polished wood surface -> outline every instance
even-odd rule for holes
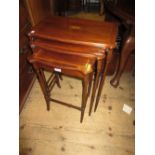
[[[31,50],[29,47],[29,41],[27,35],[27,34],[30,30],[31,29],[31,25],[29,21],[28,14],[26,10],[26,8],[22,0],[20,0],[19,3],[19,112],[21,112],[27,98],[32,86],[35,79],[35,73],[34,75],[31,65],[27,62],[27,58],[30,54],[31,56]]]
[[[37,24],[52,13],[50,0],[25,0],[25,4],[26,4],[30,19],[32,26],[35,26]]]
[[[125,31],[123,35],[123,43],[121,51],[119,60],[119,64],[114,76],[110,82],[113,87],[118,87],[121,76],[125,69],[127,62],[129,58],[129,57],[134,50],[135,46],[135,1],[133,0],[126,0],[128,1],[121,0],[117,0],[117,3],[112,2],[108,1],[105,1],[105,5],[108,12],[109,12],[118,19],[119,24],[125,28]]]
[[[89,114],[91,114],[91,109],[92,109],[95,97],[95,94],[99,97],[101,93],[103,86],[105,78],[107,67],[112,57],[112,53],[113,47],[114,49],[116,45],[115,42],[118,29],[118,28],[116,23],[105,22],[101,22],[88,20],[78,19],[63,17],[50,16],[40,23],[34,27],[33,28],[29,34],[32,44],[36,41],[36,39],[41,41],[42,43],[44,40],[48,41],[51,46],[55,46],[58,42],[60,46],[64,47],[69,45],[70,47],[70,51],[74,50],[78,47],[78,51],[83,51],[85,52],[78,52],[83,55],[85,54],[83,53],[87,53],[88,49],[86,51],[84,49],[88,48],[92,48],[93,49],[89,51],[89,55],[90,54],[96,55],[97,60],[95,81],[93,87],[93,89],[90,106],[90,110]],[[98,55],[101,54],[102,52],[102,58],[100,59]],[[99,92],[96,93],[98,87],[99,85]],[[46,46],[46,48],[49,47],[49,46]],[[97,98],[97,102],[99,101]],[[98,103],[95,104],[98,105]]]
[[[33,55],[28,58],[30,63],[32,63],[38,77],[39,82],[42,89],[47,106],[47,110],[50,110],[50,101],[57,102],[57,103],[77,109],[81,111],[81,115],[80,122],[82,123],[84,115],[84,112],[86,107],[87,99],[90,93],[91,86],[93,74],[94,65],[96,60],[96,56],[82,57],[69,54],[64,54],[51,51],[39,48],[36,48],[38,49],[34,51]],[[50,80],[46,80],[43,70],[48,70],[54,74],[58,74],[59,73],[70,76],[76,77],[81,79],[83,88],[82,91],[82,100],[81,107],[77,107],[61,101],[59,101],[50,97],[50,87],[48,83],[51,83]],[[59,83],[58,85],[60,87],[61,87]]]
[[[94,64],[96,60],[95,56],[89,55],[88,57],[78,56],[78,57],[74,55],[69,54],[65,54],[61,53],[62,54],[52,51],[46,50],[42,48],[43,49],[38,48],[40,49],[35,53],[33,55],[31,59],[31,63],[33,60],[33,56],[35,62],[35,59],[39,62],[45,63],[54,68],[55,66],[55,69],[58,65],[61,69],[61,73],[63,73],[63,68],[64,70],[67,69],[69,67],[70,70],[74,70],[75,69],[83,74],[83,75],[88,74],[93,71],[92,65],[89,64]]]
[[[90,46],[94,46],[105,49],[106,48],[111,48],[111,49],[115,47],[115,42],[117,31],[117,24],[115,23],[104,22],[88,20],[81,19],[77,19],[66,17],[61,17],[51,16],[47,18],[42,22],[34,27],[33,29],[35,29],[35,33],[31,34],[32,36],[36,36],[36,37],[59,41],[63,42],[67,42],[69,43],[86,45]]]
[[[95,70],[96,74],[95,82],[94,83],[93,88],[91,101],[90,106],[90,110],[89,115],[91,115],[91,111],[92,111],[93,104],[95,97],[95,93],[99,83],[99,77],[102,71],[103,60],[107,57],[106,56],[105,50],[98,49],[97,47],[92,47],[81,45],[65,43],[54,41],[49,41],[45,40],[35,39],[35,41],[31,41],[31,47],[35,49],[33,49],[34,53],[37,51],[37,47],[42,48],[48,50],[50,50],[52,52],[56,52],[62,55],[62,53],[65,54],[72,55],[76,55],[76,58],[81,57],[82,55],[82,57],[91,59],[95,57],[97,61],[96,68],[97,66],[97,70]]]
[[[55,41],[51,41],[40,39],[34,39],[36,40],[30,41],[30,45],[33,49],[33,47],[38,47],[42,48],[56,52],[63,53],[68,53],[81,56],[81,55],[84,56],[89,57],[87,56],[91,57],[91,55],[92,55],[96,56],[98,60],[102,60],[106,56],[104,51],[101,49],[94,47],[87,46],[74,44],[61,42]]]
[[[119,85],[121,76],[125,69],[125,67],[128,61],[129,57],[130,56],[133,51],[134,53],[135,45],[135,37],[131,35],[129,35],[126,39],[123,46],[120,56],[120,59],[118,67],[114,76],[111,80],[110,82],[113,87],[117,88]]]

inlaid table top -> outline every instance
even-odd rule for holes
[[[65,17],[49,16],[49,17],[45,19],[37,25],[35,26],[31,32],[31,35],[39,38],[43,38],[51,40],[59,41],[69,43],[93,46],[99,47],[105,49],[105,48],[109,48],[111,49],[115,47],[116,45],[116,37],[118,29],[118,27],[117,23],[106,22],[98,21],[94,21],[90,20],[73,18]]]

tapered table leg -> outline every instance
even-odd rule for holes
[[[50,99],[48,90],[47,89],[46,85],[46,81],[43,80],[45,80],[43,75],[42,72],[44,72],[38,69],[37,68],[34,64],[34,67],[36,71],[37,77],[38,75],[38,80],[40,84],[42,91],[44,95],[45,101],[46,99],[47,109],[49,112],[50,108],[50,100],[48,99]]]
[[[93,105],[95,97],[95,96],[97,89],[97,88],[99,84],[100,75],[102,67],[103,64],[101,63],[103,63],[102,60],[99,60],[97,63],[97,72],[95,78],[95,80],[93,86],[92,94],[90,104],[89,113],[89,117],[91,114]]]
[[[93,77],[94,74],[93,73],[89,75],[89,80],[88,93],[88,97],[89,97],[91,90]]]
[[[105,63],[105,65],[102,65],[105,67],[102,67],[103,73],[102,73],[100,82],[98,90],[95,104],[94,111],[95,112],[98,106],[98,105],[102,91],[104,84],[105,79],[106,77],[107,69],[108,65],[111,60],[112,56],[112,50],[107,50],[106,55],[107,53],[106,60],[102,63]]]
[[[87,92],[88,88],[88,84],[89,80],[87,79],[85,80],[83,80],[82,83],[82,101],[81,110],[81,114],[80,123],[82,123],[84,116],[85,109],[86,107],[87,100],[88,90]]]

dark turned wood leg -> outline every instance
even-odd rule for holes
[[[119,65],[115,74],[115,75],[110,82],[111,85],[115,88],[117,88],[118,87],[121,76],[124,71],[125,67],[127,63],[127,61],[130,55],[134,49],[135,47],[135,40],[133,36],[129,36],[126,40],[121,52],[119,63]]]
[[[84,114],[86,106],[87,101],[87,97],[88,93],[87,95],[88,91],[87,92],[88,88],[88,79],[84,79],[83,81],[82,79],[82,101],[81,110],[81,114],[80,123],[82,123],[83,122]]]
[[[93,86],[92,94],[90,104],[89,113],[89,117],[91,114],[94,101],[97,88],[99,83],[100,75],[102,67],[102,60],[101,60],[97,62],[97,72],[95,78],[95,80]]]

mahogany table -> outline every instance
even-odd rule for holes
[[[29,35],[31,39],[32,43],[31,43],[33,47],[33,42],[39,41],[43,43],[42,44],[46,43],[47,47],[52,48],[61,48],[62,46],[66,48],[66,52],[68,51],[72,52],[76,52],[80,51],[79,54],[86,54],[87,52],[91,54],[96,55],[97,59],[96,66],[96,72],[95,81],[93,86],[93,90],[91,100],[89,114],[90,116],[93,105],[93,103],[95,98],[95,94],[97,95],[96,98],[95,109],[93,110],[96,110],[99,100],[104,83],[106,72],[107,67],[109,62],[110,62],[112,56],[112,52],[116,45],[116,42],[115,44],[118,28],[118,27],[117,23],[106,22],[98,21],[94,21],[90,20],[80,19],[65,17],[50,16],[44,20],[34,27]],[[102,55],[102,57],[100,60],[98,55]],[[97,92],[97,88],[98,86],[98,90]]]
[[[51,101],[70,107],[74,108],[81,111],[81,115],[80,122],[82,123],[83,121],[85,109],[86,107],[87,99],[90,93],[93,74],[93,70],[96,59],[96,57],[92,55],[87,55],[86,57],[73,55],[69,53],[70,54],[65,54],[53,51],[38,47],[37,50],[33,51],[33,54],[28,58],[29,62],[33,64],[34,69],[37,75],[38,79],[39,82],[47,105],[47,110],[50,110],[50,101]],[[57,84],[60,89],[60,84],[59,84],[57,76],[60,73],[68,76],[75,77],[82,81],[82,99],[81,106],[75,106],[69,103],[64,102],[53,98],[51,92],[55,84]],[[46,78],[44,72],[44,70],[52,72],[51,76],[47,79]],[[37,48],[33,48],[33,50],[35,49]]]

